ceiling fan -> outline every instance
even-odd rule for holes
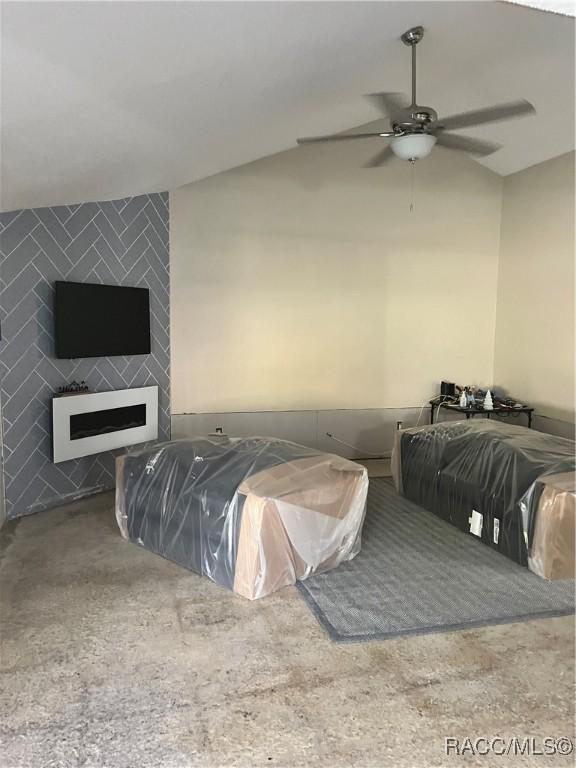
[[[391,126],[390,131],[366,133],[342,133],[334,135],[301,138],[297,139],[298,144],[354,140],[378,137],[392,140],[367,163],[365,167],[380,167],[394,156],[411,162],[426,157],[436,144],[451,149],[463,151],[479,156],[486,156],[501,148],[496,143],[451,133],[455,129],[506,120],[535,113],[534,107],[526,100],[515,101],[453,115],[439,119],[435,110],[430,107],[418,105],[416,101],[416,46],[423,39],[424,27],[418,26],[407,30],[401,37],[402,43],[411,47],[412,65],[412,91],[410,104],[402,94],[386,92],[371,94],[366,97],[389,118]]]

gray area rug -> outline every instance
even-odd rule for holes
[[[298,585],[307,603],[332,639],[338,641],[361,641],[459,629],[575,613],[575,581],[545,581],[497,552],[397,494],[390,479],[374,478],[370,481],[367,513],[363,534],[362,551],[356,558],[332,571],[312,577]]]

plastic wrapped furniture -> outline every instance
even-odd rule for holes
[[[461,529],[479,537],[484,542],[522,565],[528,565],[540,511],[541,492],[533,489],[540,477],[574,472],[575,466],[573,441],[493,420],[466,420],[404,430],[397,433],[392,460],[393,474],[397,489],[411,500]],[[556,511],[547,511],[548,536],[561,519]],[[543,499],[550,506],[548,492]],[[563,556],[565,562],[570,556],[567,551]]]
[[[237,439],[221,438],[203,438],[170,442],[117,458],[116,517],[123,536],[250,599],[260,598],[280,588],[351,559],[359,552],[368,485],[367,472],[363,466],[334,455],[321,453],[286,441],[262,438]]]

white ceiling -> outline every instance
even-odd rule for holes
[[[339,131],[374,120],[378,115],[361,94],[384,90],[409,90],[409,51],[397,40],[406,27],[424,24],[427,36],[419,47],[419,100],[443,115],[523,97],[535,104],[538,116],[462,132],[504,143],[505,147],[482,163],[505,175],[574,149],[574,19],[501,2],[45,2],[2,2],[2,210],[112,198],[169,189],[294,146],[296,136]],[[333,145],[334,161],[338,162],[338,145]]]
[[[505,0],[505,1],[519,4],[538,9],[570,16],[576,16],[576,4],[575,0],[568,0],[565,2],[562,0]]]

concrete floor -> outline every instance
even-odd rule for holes
[[[573,737],[574,624],[572,618],[559,618],[466,631],[361,644],[332,645],[294,588],[289,588],[253,604],[119,538],[110,493],[81,502],[5,525],[1,573],[2,584],[3,738],[2,768],[34,767],[185,768],[192,766],[381,766],[402,767],[466,765],[573,765],[573,757],[457,757],[444,754],[444,737]]]

